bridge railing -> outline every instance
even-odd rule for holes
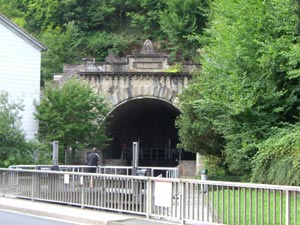
[[[11,196],[34,200],[62,203],[84,207],[94,208],[131,213],[153,218],[163,218],[167,220],[196,223],[217,224],[237,224],[245,225],[277,224],[300,225],[300,187],[255,184],[179,179],[174,179],[140,176],[133,176],[98,174],[58,171],[15,169],[0,169],[0,196]]]
[[[72,165],[61,165],[57,168],[59,171],[76,172],[88,172],[90,168],[96,168],[96,173],[104,174],[125,175],[131,175],[132,173],[132,167],[128,166],[98,166]],[[169,178],[179,178],[179,174],[178,169],[177,167],[138,167],[138,170],[145,173],[142,175],[154,177],[155,176],[159,176]],[[51,170],[53,166],[51,165],[14,165],[9,167],[11,169],[19,169],[40,170]]]

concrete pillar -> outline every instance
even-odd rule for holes
[[[202,158],[200,154],[201,153],[196,153],[196,167],[195,176],[200,176],[202,167],[202,162],[201,158]]]

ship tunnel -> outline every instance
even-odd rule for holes
[[[180,113],[179,109],[171,104],[172,103],[160,99],[150,98],[139,98],[129,100],[119,105],[111,111],[107,119],[108,129],[108,133],[111,140],[107,149],[105,152],[105,158],[118,159],[122,159],[127,162],[127,165],[131,165],[132,155],[132,142],[139,142],[139,164],[142,166],[174,166],[178,165],[178,161],[182,159],[195,159],[195,155],[177,148],[178,140],[178,131],[175,125],[176,118]]]

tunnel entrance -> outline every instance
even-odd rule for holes
[[[195,159],[194,154],[176,148],[179,141],[178,138],[178,131],[175,126],[175,119],[181,113],[178,109],[170,103],[163,100],[151,98],[140,98],[136,99],[130,100],[116,107],[110,114],[108,121],[108,129],[109,135],[112,139],[106,152],[106,158],[119,159],[127,160],[127,164],[131,166],[132,152],[132,142],[139,142],[140,150],[140,166],[177,166],[180,159]]]

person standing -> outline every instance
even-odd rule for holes
[[[99,164],[100,158],[97,152],[96,148],[93,148],[92,153],[91,152],[88,156],[88,166],[91,166],[91,168],[89,168],[89,172],[94,173],[95,173],[97,168],[96,168]]]

